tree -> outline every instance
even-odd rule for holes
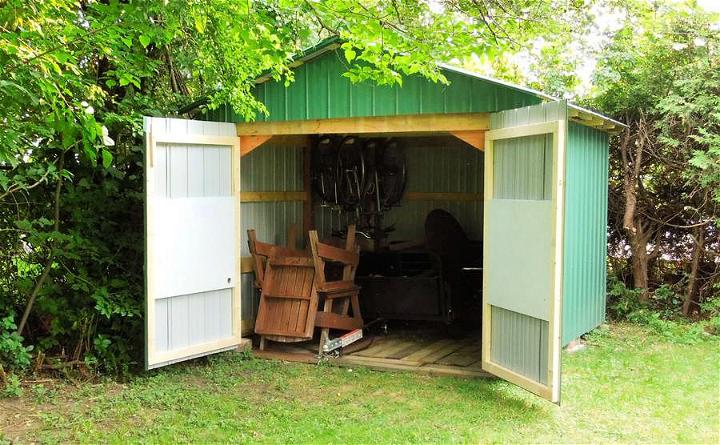
[[[716,23],[718,18],[690,5],[658,2],[654,4],[629,4],[627,11],[628,19],[601,57],[595,82],[598,91],[591,104],[625,121],[630,127],[614,142],[611,159],[611,240],[621,248],[625,242],[629,248],[633,287],[644,289],[640,299],[647,303],[653,286],[667,280],[657,264],[658,259],[679,261],[688,267],[682,280],[686,285],[684,310],[687,314],[696,298],[701,264],[711,261],[706,248],[717,249],[719,192],[718,174],[720,141],[718,86],[719,47],[720,39]],[[704,273],[706,296],[711,291],[717,277],[717,269]]]
[[[110,370],[124,370],[139,356],[142,327],[143,271],[142,115],[170,115],[182,105],[205,96],[211,108],[228,102],[238,114],[249,120],[266,109],[252,94],[256,78],[265,75],[291,83],[293,55],[321,38],[333,35],[342,37],[351,80],[390,84],[402,81],[402,75],[418,74],[444,82],[436,62],[452,60],[468,53],[492,56],[511,44],[521,43],[556,25],[552,15],[558,7],[568,8],[565,1],[506,0],[421,2],[413,0],[366,1],[340,0],[214,0],[201,2],[176,0],[7,0],[0,3],[0,145],[0,308],[4,315],[0,335],[13,329],[13,343],[0,341],[0,358],[21,368],[28,361],[16,359],[18,334],[45,351],[64,352],[69,363],[100,364]]]

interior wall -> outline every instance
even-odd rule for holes
[[[399,206],[386,212],[384,216],[384,226],[394,225],[396,230],[389,235],[389,241],[422,241],[424,237],[424,223],[426,215],[433,209],[441,208],[451,213],[458,220],[470,239],[481,240],[483,231],[483,152],[452,136],[436,136],[432,137],[406,137],[400,138],[405,151],[408,179],[406,192],[455,193],[477,193],[477,201],[461,201],[452,199],[434,200],[409,200],[404,197]],[[314,216],[315,225],[323,236],[329,236],[333,229],[337,229],[348,223],[349,215],[343,215],[316,202]]]
[[[289,138],[274,138],[241,158],[241,192],[292,191],[303,191],[303,141]],[[298,240],[301,241],[302,215],[303,202],[299,201],[278,201],[274,202],[242,202],[240,206],[241,216],[241,257],[250,257],[246,230],[255,228],[258,240],[274,244],[286,245],[289,228],[293,224],[298,225]],[[254,276],[252,272],[246,272],[241,275],[242,284],[241,315],[245,332],[251,331],[256,316],[259,299],[259,295],[253,286]]]

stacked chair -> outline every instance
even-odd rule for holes
[[[355,241],[355,225],[350,225],[348,229],[344,248],[320,242],[316,231],[309,231],[309,241],[310,252],[297,250],[293,248],[274,245],[258,241],[254,230],[248,230],[248,239],[256,279],[254,284],[260,291],[260,299],[254,332],[260,336],[260,350],[264,349],[266,340],[281,342],[297,342],[311,340],[316,327],[320,329],[319,354],[328,348],[330,329],[351,332],[363,328],[358,296],[360,287],[354,284],[355,273],[359,260],[359,247]]]

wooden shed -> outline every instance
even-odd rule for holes
[[[606,282],[606,228],[609,137],[624,124],[541,93],[443,65],[449,85],[438,84],[419,77],[407,77],[401,85],[352,84],[343,74],[347,67],[337,41],[328,41],[305,54],[295,65],[295,82],[287,86],[268,78],[259,79],[254,93],[266,106],[270,115],[248,124],[228,107],[209,112],[202,121],[146,117],[147,219],[147,368],[152,368],[237,347],[243,337],[252,333],[258,303],[245,231],[253,228],[264,241],[286,245],[293,225],[304,235],[312,228],[328,239],[345,226],[363,219],[360,209],[332,202],[315,188],[319,145],[336,140],[357,147],[390,143],[402,157],[402,195],[390,205],[376,205],[384,235],[370,236],[363,249],[403,252],[403,247],[428,241],[429,215],[451,215],[461,239],[480,245],[479,262],[462,270],[480,272],[476,306],[444,303],[421,315],[413,314],[412,292],[395,292],[409,301],[384,314],[389,318],[424,319],[447,322],[460,317],[479,332],[476,343],[465,339],[461,351],[467,367],[495,374],[554,402],[560,402],[560,348],[604,321]],[[366,289],[375,286],[374,278],[386,276],[372,268],[378,257],[369,253],[361,258],[369,268]],[[423,352],[406,340],[394,353],[417,359]],[[425,370],[440,370],[447,366],[437,361],[426,364]],[[434,339],[427,355],[445,341]],[[412,286],[412,274],[398,274]],[[384,294],[381,304],[396,294]]]

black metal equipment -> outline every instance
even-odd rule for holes
[[[419,249],[362,253],[355,281],[361,286],[360,300],[364,319],[384,318],[390,320],[410,320],[439,321],[449,324],[455,321],[478,323],[481,319],[482,256],[482,244],[468,239],[462,228],[452,215],[440,208],[428,213],[425,224],[426,234],[426,244]]]
[[[377,318],[392,320],[419,320],[449,322],[453,319],[442,270],[442,263],[439,256],[427,250],[409,250],[396,252],[362,252],[355,282],[361,287],[360,297],[363,319],[370,320]]]

